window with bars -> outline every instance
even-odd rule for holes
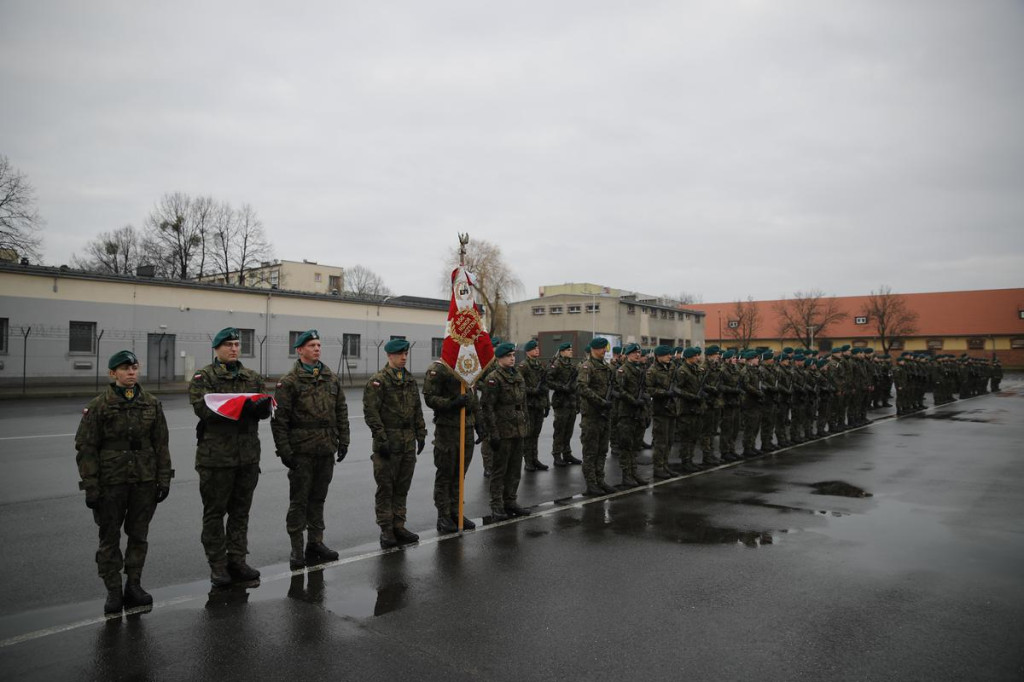
[[[345,356],[349,358],[361,358],[361,335],[357,334],[343,334],[343,338],[342,351]]]
[[[255,353],[255,333],[253,329],[239,329],[240,337],[240,357],[254,357]]]
[[[96,322],[72,321],[69,324],[69,353],[78,353],[91,354],[95,353],[95,344]]]

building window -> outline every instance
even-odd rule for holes
[[[891,339],[889,346],[890,350],[903,350],[905,347],[905,341],[902,339]]]
[[[296,357],[297,353],[295,348],[295,344],[298,337],[305,331],[289,331],[288,354],[289,357]]]
[[[391,335],[389,340],[406,340],[406,337],[403,335]]]
[[[819,349],[827,351],[831,351],[833,348],[833,342],[827,339],[823,339],[818,342]]]
[[[550,306],[549,311],[550,315],[557,315],[563,313],[563,307],[559,305],[560,306]]]
[[[0,318],[0,354],[7,354],[9,347],[9,318]]]
[[[254,357],[254,338],[255,334],[253,329],[239,329],[240,335],[240,357]]]
[[[361,336],[358,334],[343,334],[342,354],[348,358],[357,358],[361,357]]]
[[[431,339],[431,354],[433,359],[439,359],[441,356],[443,344],[443,338],[435,337]]]
[[[545,308],[542,306],[537,306],[532,308],[532,314],[536,316],[543,315],[545,314]]]
[[[1011,337],[1010,341],[1010,345],[1011,349],[1024,349],[1024,337]]]
[[[627,314],[630,315],[635,315],[635,306],[633,305],[627,305]]]
[[[699,325],[703,323],[703,318],[699,317],[700,316],[695,316],[694,319],[694,323],[695,325]]]
[[[660,315],[661,319],[667,319],[668,317],[668,311],[664,310],[662,310],[661,312],[660,310]]]
[[[986,338],[969,338],[967,341],[967,345],[968,349],[973,350],[984,350],[985,348]]]
[[[318,273],[314,273],[314,282],[318,284],[322,283],[322,273],[316,272]]]
[[[676,318],[676,313],[673,311],[669,311],[668,316],[670,320],[675,320]]]
[[[271,288],[278,288],[280,283],[280,271],[275,269],[270,272],[270,282]]]
[[[852,341],[852,347],[858,347],[862,348],[867,347],[868,344],[866,340],[861,339],[857,339]]]
[[[568,308],[568,313],[571,314],[579,314],[581,311],[581,306],[579,305],[569,305]]]
[[[341,288],[341,277],[336,275],[330,275],[329,278],[329,288],[333,294],[335,292],[340,292]]]
[[[95,353],[95,344],[96,322],[91,322],[71,321],[69,324],[69,353],[84,353],[91,354]]]
[[[943,339],[927,339],[927,350],[941,350],[943,347]]]
[[[1019,310],[1019,319],[1020,319],[1024,320],[1024,309],[1020,309],[1022,310]]]
[[[730,329],[737,329],[739,326],[739,321],[737,320],[729,320],[727,323],[727,327]]]
[[[683,347],[690,347],[691,345],[691,340],[689,339],[684,339],[682,344]]]
[[[854,323],[857,325],[866,325],[868,321],[868,316],[854,316]]]
[[[600,308],[600,304],[598,303],[586,304],[586,313],[594,313],[599,312]]]

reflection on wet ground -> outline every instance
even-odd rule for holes
[[[860,488],[841,481],[826,481],[808,485],[815,490],[812,494],[837,496],[855,498],[859,498],[872,497],[872,494]]]
[[[994,423],[999,420],[991,415],[991,411],[976,410],[966,411],[954,411],[947,410],[943,411],[936,411],[924,414],[916,415],[920,418],[951,421],[981,423]],[[969,415],[981,414],[986,412],[989,416],[984,418],[980,417],[964,416]]]
[[[767,531],[754,531],[713,525],[706,515],[689,513],[678,513],[675,519],[675,541],[685,544],[740,544],[750,547],[774,544],[774,533],[785,533],[787,530]]]

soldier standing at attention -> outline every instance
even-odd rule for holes
[[[571,450],[571,440],[574,429],[576,416],[579,409],[579,401],[576,388],[578,368],[573,361],[573,348],[571,343],[565,342],[558,347],[558,355],[552,360],[548,375],[548,383],[553,391],[551,402],[554,413],[552,452],[555,466],[562,467],[572,464],[581,464],[583,461],[573,456]]]
[[[546,379],[547,371],[543,363],[538,359],[541,352],[537,341],[532,339],[524,345],[525,361],[519,371],[525,383],[527,396],[528,432],[524,441],[524,467],[526,471],[547,471],[549,466],[540,462],[538,454],[538,442],[544,421],[550,411],[549,392]]]
[[[485,439],[481,444],[481,455],[483,466],[483,474],[484,478],[489,478],[491,474],[492,464],[492,455],[489,439]],[[497,367],[497,363],[492,362],[483,368],[476,382],[477,386],[482,387],[486,385],[487,376]],[[492,348],[496,348],[502,343],[501,336],[491,335]]]
[[[699,471],[700,467],[692,461],[695,447],[700,438],[705,407],[705,396],[702,386],[702,373],[699,365],[701,350],[695,347],[686,347],[683,352],[684,361],[676,371],[674,389],[679,401],[679,407],[677,421],[677,429],[680,445],[681,470],[690,473]]]
[[[647,370],[646,379],[647,390],[652,400],[652,439],[653,449],[652,458],[654,479],[663,480],[676,477],[679,473],[669,467],[668,460],[671,449],[676,417],[676,399],[672,389],[672,377],[674,370],[672,363],[673,348],[665,345],[659,345],[654,350],[655,364]]]
[[[122,350],[109,357],[108,367],[111,383],[103,394],[93,399],[85,409],[75,437],[76,459],[81,479],[80,488],[86,492],[85,500],[99,529],[99,547],[95,556],[99,574],[108,591],[103,613],[119,613],[123,608],[150,605],[153,599],[141,586],[140,582],[148,547],[148,529],[157,504],[167,498],[173,473],[168,446],[168,429],[160,401],[137,384],[139,364],[132,351]],[[119,548],[122,524],[128,539],[124,556]],[[128,576],[122,593],[121,568]]]
[[[718,435],[721,424],[724,405],[724,394],[721,389],[723,381],[723,373],[720,348],[716,345],[706,347],[704,354],[705,362],[703,367],[704,371],[702,378],[707,398],[705,402],[706,410],[702,421],[700,443],[703,463],[716,465],[722,464],[722,460],[714,455],[715,436]],[[724,452],[724,447],[719,442],[719,452]]]
[[[646,428],[645,413],[649,400],[646,391],[642,357],[639,345],[631,343],[623,348],[624,363],[616,370],[618,390],[618,428],[615,436],[619,441],[619,459],[621,470],[621,483],[623,487],[636,487],[650,483],[637,473],[637,460]]]
[[[419,541],[418,535],[406,529],[406,501],[413,477],[417,456],[423,450],[427,433],[422,411],[417,382],[406,368],[410,344],[405,339],[391,339],[384,347],[387,357],[387,365],[370,377],[364,390],[363,401],[364,419],[372,434],[372,464],[376,483],[375,506],[376,522],[381,529],[380,546],[385,549]]]
[[[444,362],[436,361],[429,366],[425,376],[423,392],[426,404],[433,410],[434,435],[433,444],[434,463],[436,468],[433,498],[437,513],[437,530],[442,533],[452,533],[458,531],[458,522],[460,447],[459,443],[461,412],[465,407],[464,464],[467,471],[472,460],[474,445],[473,431],[475,427],[479,441],[485,440],[479,404],[475,389],[467,387],[464,394],[462,390],[463,381]],[[462,526],[466,530],[475,529],[475,523],[464,517]]]
[[[521,375],[515,368],[515,344],[505,342],[496,347],[494,357],[495,369],[488,375],[481,400],[483,415],[492,453],[492,470],[490,480],[490,500],[492,521],[506,520],[511,516],[527,516],[532,512],[517,504],[517,492],[521,476],[524,437],[528,434],[526,387]]]
[[[202,542],[211,568],[211,581],[214,586],[227,586],[233,581],[253,581],[260,577],[259,571],[246,564],[248,523],[253,494],[259,478],[260,445],[258,422],[271,416],[272,404],[269,394],[246,402],[237,420],[224,417],[207,406],[204,396],[211,394],[265,393],[264,379],[258,373],[242,366],[238,359],[240,352],[240,335],[238,329],[229,327],[221,330],[213,339],[214,361],[195,373],[189,387],[190,402],[198,418],[196,463],[203,506]]]
[[[294,343],[298,358],[294,366],[277,385],[275,395],[278,405],[271,427],[278,456],[288,469],[289,489],[289,506],[286,518],[286,527],[291,543],[290,567],[294,570],[319,561],[332,561],[338,559],[338,553],[323,544],[324,522],[324,505],[334,470],[335,460],[340,463],[347,454],[350,441],[347,405],[340,379],[320,361],[321,343],[317,330],[313,329],[300,334]],[[303,534],[308,530],[308,538],[303,553]]]
[[[721,413],[719,447],[722,459],[727,462],[736,461],[742,459],[736,451],[736,444],[740,429],[739,416],[742,394],[740,383],[741,378],[736,350],[729,350],[722,354],[721,385],[721,397],[723,405]]]
[[[762,421],[761,411],[765,408],[766,395],[764,388],[763,376],[759,365],[761,356],[757,351],[749,350],[742,353],[741,357],[744,361],[741,371],[741,382],[743,394],[742,411],[741,415],[743,433],[742,440],[743,448],[741,456],[745,458],[750,458],[760,455],[764,452],[756,447],[756,442]]]
[[[604,360],[609,344],[607,338],[595,337],[588,346],[589,354],[580,367],[577,378],[577,387],[581,405],[581,440],[583,451],[583,471],[586,483],[585,495],[592,496],[615,492],[615,488],[605,482],[605,464],[608,452],[610,432],[610,416],[614,387],[613,369]]]

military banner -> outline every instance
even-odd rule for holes
[[[479,308],[476,303],[474,277],[464,266],[460,265],[452,273],[452,293],[441,356],[442,361],[451,368],[467,386],[472,386],[479,377],[485,367],[492,361],[494,352],[489,335],[484,331]]]
[[[231,420],[237,421],[240,417],[244,404],[250,400],[256,400],[263,397],[270,397],[268,394],[252,393],[209,393],[204,396],[204,402],[209,409],[221,416]],[[271,396],[272,414],[276,411],[277,403]]]

